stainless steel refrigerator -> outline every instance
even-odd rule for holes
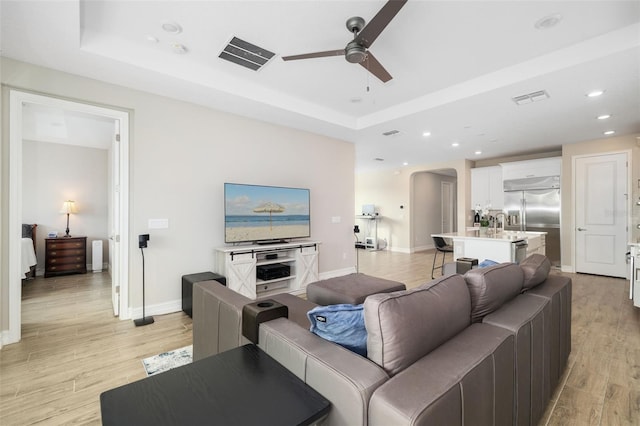
[[[508,180],[504,180],[504,211],[506,215],[505,230],[546,232],[545,247],[546,256],[550,259],[552,266],[561,267],[560,256],[560,176],[550,176]]]

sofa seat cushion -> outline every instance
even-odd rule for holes
[[[369,426],[408,425],[511,425],[513,420],[513,391],[514,369],[513,335],[504,329],[484,324],[473,324],[451,339],[392,378],[375,391],[369,404]]]
[[[368,333],[367,342],[368,357],[383,368],[392,376],[399,372],[469,326],[470,322],[470,298],[463,276],[453,275],[429,283],[413,289],[385,294],[370,295],[364,302],[365,325]]]
[[[549,260],[546,256],[537,253],[529,256],[520,263],[520,267],[522,268],[524,274],[523,291],[533,288],[546,280],[550,272],[551,264]]]
[[[284,318],[280,318],[260,324],[259,346],[268,354],[331,402],[332,406],[328,416],[321,424],[330,425],[366,425],[369,400],[374,390],[389,379],[384,370],[368,359],[351,352],[340,346],[322,339]],[[249,405],[247,409],[256,409]],[[265,425],[270,423],[265,419]]]
[[[362,304],[367,297],[373,294],[397,291],[406,289],[405,285],[399,282],[375,277],[360,273],[354,273],[343,276],[328,279],[308,284],[306,290],[308,299],[313,302],[320,305],[347,304],[351,304],[355,305]]]
[[[490,267],[474,269],[467,272],[464,277],[468,287],[471,298],[471,318],[472,322],[480,322],[484,316],[499,309],[503,304],[517,296],[521,292],[523,283],[523,271],[518,265],[511,263],[504,263]]]

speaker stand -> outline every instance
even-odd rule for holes
[[[142,318],[136,319],[134,321],[135,326],[142,326],[152,324],[154,323],[154,319],[151,315],[150,317],[145,316],[145,271],[144,254],[143,247],[140,247],[142,255],[142,271],[143,303],[143,314]]]

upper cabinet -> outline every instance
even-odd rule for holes
[[[502,170],[502,166],[493,166],[489,167],[471,168],[471,187],[472,191],[471,198],[471,206],[474,208],[479,205],[482,209],[489,206],[491,210],[501,210],[504,206],[503,181]]]
[[[555,176],[561,176],[561,157],[552,157],[550,158],[546,158],[513,162],[506,163],[502,163],[502,176],[503,180],[521,179],[538,177]]]

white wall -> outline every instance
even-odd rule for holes
[[[88,251],[87,260],[90,264],[92,257],[92,240],[103,240],[103,259],[107,259],[108,246],[107,209],[108,186],[107,182],[108,154],[107,150],[59,144],[30,141],[23,141],[23,178],[22,219],[23,223],[38,223],[36,247],[38,261],[37,274],[43,273],[45,252],[44,241],[49,231],[57,231],[60,238],[65,234],[66,222],[66,215],[59,212],[65,200],[74,200],[79,213],[70,215],[70,235],[75,236],[87,236]]]
[[[422,248],[415,242],[416,230],[416,219],[420,212],[420,206],[417,212],[414,203],[416,190],[413,176],[420,173],[448,169],[454,169],[457,175],[456,208],[456,217],[457,229],[464,229],[467,224],[471,223],[470,211],[470,174],[471,162],[467,160],[458,160],[450,162],[434,164],[425,164],[408,167],[397,170],[386,170],[377,172],[357,173],[356,178],[356,194],[355,207],[356,215],[362,204],[375,204],[382,218],[379,227],[379,238],[388,238],[388,248],[393,251],[410,253]],[[436,204],[440,209],[440,199]]]
[[[181,294],[180,277],[185,274],[213,270],[214,248],[223,245],[223,182],[232,182],[301,187],[311,189],[311,237],[321,241],[319,264],[320,273],[325,275],[353,270],[355,263],[353,243],[354,167],[354,147],[351,143],[212,110],[207,108],[12,60],[2,58],[1,83],[15,87],[129,111],[131,115],[130,154],[130,297],[134,308],[141,307],[141,258],[137,245],[137,234],[147,233],[151,235],[149,249],[145,250],[147,305],[179,306]],[[6,211],[8,204],[7,156],[8,88],[3,86],[2,179],[3,236],[6,231]],[[148,219],[165,218],[169,220],[169,230],[148,230]],[[7,306],[5,294],[8,284],[6,260],[2,258],[2,307]],[[2,329],[6,329],[8,320],[3,312]],[[340,223],[332,223],[332,217],[340,217]],[[3,239],[3,253],[7,243]]]

